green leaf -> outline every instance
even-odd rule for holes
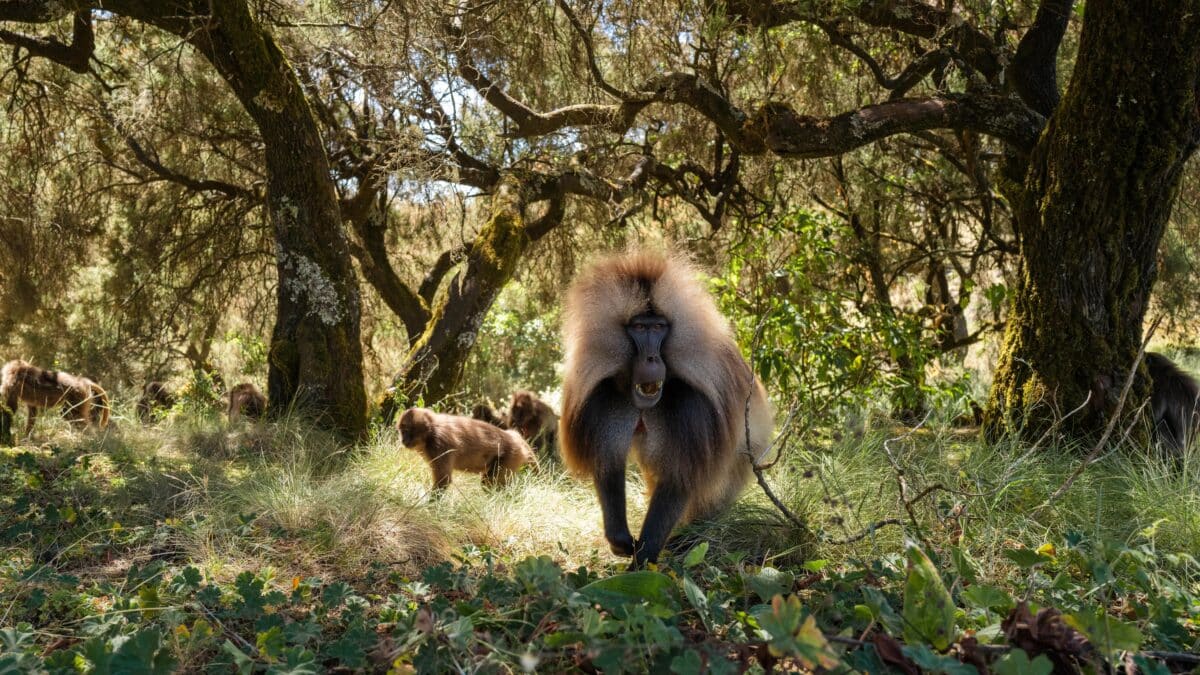
[[[1110,616],[1101,609],[1091,612],[1078,612],[1065,615],[1064,619],[1067,624],[1084,634],[1096,646],[1104,648],[1110,653],[1117,651],[1137,651],[1145,638],[1136,626]]]
[[[647,602],[653,605],[667,606],[671,604],[670,590],[675,583],[668,577],[658,572],[645,570],[616,575],[590,583],[580,589],[581,593],[590,600],[608,608],[616,607],[629,603]]]
[[[315,654],[299,647],[292,647],[284,651],[282,663],[274,664],[268,668],[267,675],[316,675],[322,671],[317,664]]]
[[[915,543],[909,542],[906,549],[908,572],[904,590],[904,604],[902,614],[904,621],[904,635],[907,642],[914,643],[927,642],[940,652],[946,650],[956,637],[954,603],[931,560]]]
[[[985,585],[973,585],[963,590],[961,596],[964,602],[973,607],[981,609],[994,609],[1001,612],[1007,611],[1014,606],[1014,602],[1007,592],[997,587]]]
[[[977,582],[978,568],[978,564],[963,547],[953,546],[950,550],[951,558],[955,567],[956,572],[963,581],[969,584],[973,584]]]
[[[1006,549],[1003,554],[1023,569],[1029,569],[1037,565],[1046,563],[1051,561],[1050,557],[1040,554],[1033,550],[1027,549]]]
[[[710,609],[704,591],[686,574],[682,576],[681,581],[685,596],[693,607],[697,611],[706,630],[711,630],[709,618]]]
[[[1053,663],[1043,654],[1030,661],[1026,652],[1020,648],[1015,648],[992,665],[992,670],[998,675],[1049,675],[1053,670]]]
[[[794,582],[794,575],[771,567],[763,567],[756,573],[746,579],[747,584],[754,593],[764,602],[770,601],[774,596],[790,593]]]
[[[904,646],[901,652],[927,673],[941,673],[945,675],[978,675],[978,671],[974,666],[963,663],[950,656],[945,656],[934,653],[927,645]]]
[[[283,655],[283,650],[285,645],[284,630],[279,626],[275,626],[266,631],[257,633],[256,638],[256,647],[260,654],[268,661],[272,662],[280,660]]]
[[[1171,675],[1171,671],[1166,665],[1147,656],[1140,655],[1133,657],[1133,661],[1141,675]]]
[[[703,662],[699,652],[693,649],[689,649],[672,660],[670,666],[671,672],[680,675],[701,675],[703,667]]]
[[[685,568],[690,568],[699,564],[703,561],[710,545],[706,542],[701,542],[690,550],[688,552],[684,559],[683,564]]]
[[[253,659],[244,653],[236,646],[231,641],[227,639],[222,646],[222,650],[232,658],[236,671],[240,675],[252,675],[254,670],[254,663]]]
[[[115,647],[112,654],[111,667],[113,672],[135,675],[166,675],[174,671],[175,661],[168,648],[161,645],[161,633],[156,629],[146,629],[135,633],[119,643],[116,638],[112,642]]]
[[[768,649],[777,657],[788,656],[798,659],[806,668],[813,669],[818,667],[829,669],[836,667],[839,663],[837,656],[822,633],[816,625],[815,618],[811,615],[806,616],[798,597],[790,594],[786,600],[779,594],[772,598],[769,610],[760,612],[758,618],[760,627],[769,635]]]

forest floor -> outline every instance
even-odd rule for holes
[[[1178,460],[1158,460],[1141,448],[1121,448],[1102,454],[1059,496],[1053,497],[1081,465],[1083,450],[981,443],[973,432],[930,425],[912,431],[887,425],[789,448],[765,478],[805,530],[785,518],[755,483],[730,513],[683,529],[660,565],[631,574],[607,549],[592,488],[553,469],[524,474],[506,489],[485,492],[476,476],[461,474],[444,497],[431,498],[429,470],[387,430],[353,449],[293,421],[230,426],[214,412],[181,412],[148,427],[118,409],[117,424],[103,435],[74,433],[58,420],[44,419],[28,443],[0,453],[0,672],[491,672],[544,671],[720,673],[752,671],[1009,673],[1090,672],[1188,672],[1200,663],[1200,451]],[[630,472],[631,524],[636,528],[645,506],[639,478]]]

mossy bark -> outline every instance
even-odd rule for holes
[[[1142,341],[1143,322],[1156,272],[1157,250],[1178,189],[1181,172],[1198,139],[1197,85],[1200,80],[1200,3],[1195,0],[1092,0],[1087,3],[1078,58],[1070,85],[1029,158],[1023,183],[1013,197],[1022,263],[987,409],[987,427],[991,434],[1013,432],[1038,435],[1086,401],[1060,428],[1069,436],[1083,439],[1102,429],[1117,408],[1122,389]],[[1137,381],[1122,411],[1131,415],[1148,394],[1149,382],[1142,376]]]
[[[363,382],[360,331],[361,300],[346,241],[328,161],[316,121],[293,68],[268,31],[252,16],[248,3],[240,1],[105,0],[104,8],[157,26],[187,40],[213,64],[255,122],[263,139],[268,178],[267,209],[275,236],[278,278],[276,318],[269,356],[268,393],[271,412],[296,410],[353,438],[362,435],[366,428],[366,400]],[[101,4],[79,3],[82,8]]]
[[[433,304],[430,317],[423,332],[413,344],[396,379],[395,392],[404,403],[422,399],[427,404],[438,402],[455,393],[460,382],[466,362],[486,315],[499,292],[512,278],[522,257],[532,242],[525,226],[520,186],[515,178],[506,178],[492,199],[492,211],[489,219],[475,239],[467,255],[464,268],[452,278],[446,289]],[[394,413],[396,401],[385,401],[383,415],[386,420]]]

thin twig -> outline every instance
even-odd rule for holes
[[[871,524],[864,530],[854,535],[839,539],[826,538],[822,540],[826,543],[837,545],[843,545],[859,541],[873,534],[878,530],[887,526],[898,525],[902,525],[903,521],[897,518],[888,518]]]

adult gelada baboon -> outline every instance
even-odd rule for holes
[[[740,493],[751,474],[750,454],[757,458],[769,444],[773,426],[771,409],[763,388],[740,353],[728,325],[698,279],[696,270],[683,259],[644,251],[605,258],[580,275],[567,294],[564,317],[565,369],[559,439],[564,459],[574,473],[592,477],[601,506],[606,537],[614,554],[634,557],[634,565],[655,561],[677,522],[711,515],[727,507]],[[639,539],[633,540],[626,519],[625,467],[631,451],[642,472],[651,498]]]
[[[503,486],[524,464],[536,462],[532,449],[515,430],[503,430],[489,423],[466,417],[437,413],[424,408],[410,408],[404,412],[397,424],[404,445],[421,453],[431,467],[435,490],[441,491],[450,485],[453,471],[464,471],[482,474],[484,486]]]
[[[258,420],[264,415],[267,407],[267,399],[253,383],[240,383],[232,388],[229,392],[229,399],[228,418],[231,423],[236,421],[241,415],[253,420]]]
[[[142,394],[136,406],[136,413],[140,420],[145,423],[153,421],[156,412],[172,408],[175,404],[175,397],[163,382],[157,381],[150,381],[144,385]]]
[[[557,441],[558,417],[550,406],[531,392],[523,390],[515,392],[512,396],[509,408],[508,419],[510,426],[515,429],[535,448],[540,459],[554,461],[557,455]]]
[[[1152,415],[1158,440],[1168,450],[1179,452],[1187,447],[1200,427],[1200,386],[1194,378],[1180,369],[1164,355],[1148,351],[1144,358],[1152,381],[1151,400]]]
[[[0,411],[0,441],[11,445],[11,421],[20,403],[28,405],[28,415],[25,433],[27,437],[32,431],[39,409],[61,406],[65,417],[77,427],[86,428],[94,424],[101,428],[107,426],[109,419],[109,403],[107,393],[94,381],[62,372],[43,369],[21,360],[14,360],[5,364],[0,371],[0,402],[4,406]]]

